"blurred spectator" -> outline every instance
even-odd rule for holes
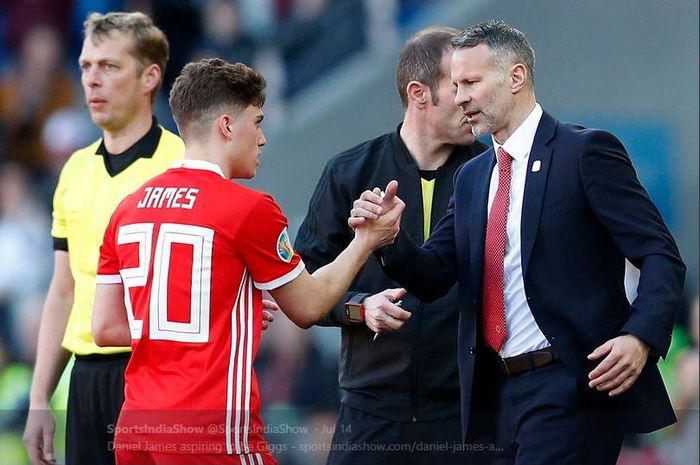
[[[263,412],[263,420],[274,427],[267,433],[273,452],[277,444],[283,447],[277,450],[276,458],[284,465],[313,465],[325,463],[339,404],[337,381],[337,348],[329,350],[321,337],[313,337],[319,328],[304,331],[295,326],[281,314],[264,334],[256,362],[261,398],[266,406]]]
[[[247,34],[251,36],[258,42],[270,39],[275,30],[278,18],[278,0],[239,0],[242,26]]]
[[[277,39],[285,66],[287,78],[285,96],[290,97],[297,93],[318,77],[337,65],[350,55],[363,49],[366,45],[364,0],[338,0],[331,2],[324,0],[296,0],[293,5],[291,16],[281,23]]]
[[[282,88],[284,84],[285,74],[279,53],[276,48],[266,45],[265,38],[269,35],[272,24],[267,23],[275,20],[271,3],[264,1],[257,2],[257,13],[249,0],[247,8],[248,14],[264,17],[258,20],[257,29],[246,28],[243,6],[247,1],[227,0],[212,0],[205,4],[202,13],[202,38],[190,60],[196,60],[206,57],[220,57],[231,62],[242,62],[257,69],[265,77],[266,83],[265,124],[267,128],[274,127],[281,122],[284,110],[282,99]]]
[[[73,8],[74,0],[0,0],[0,15],[5,17],[4,21],[6,29],[3,34],[8,48],[13,50],[20,47],[26,35],[36,27],[42,25],[46,25],[55,29],[61,37],[67,37]]]
[[[75,100],[75,81],[66,70],[63,54],[63,38],[54,26],[43,24],[32,28],[23,38],[15,66],[0,78],[0,126],[4,126],[6,139],[4,145],[7,159],[18,162],[30,169],[39,169],[47,160],[41,144],[41,130],[47,117],[56,110],[73,104]]]
[[[202,14],[202,37],[198,47],[192,59],[196,60],[206,57],[218,57],[233,63],[241,62],[253,67],[255,63],[256,42],[246,34],[242,27],[242,20],[238,3],[233,0],[213,0],[205,3]]]
[[[27,394],[31,380],[31,368],[27,365],[13,360],[4,343],[0,339],[0,451],[2,451],[2,464],[17,464],[26,463],[26,456],[21,438],[21,427],[25,415],[27,402]]]
[[[372,49],[394,49],[400,47],[400,42],[397,17],[398,13],[398,0],[365,0],[365,7],[367,11],[367,34],[368,46]]]
[[[91,122],[88,116],[82,108],[70,107],[61,109],[51,114],[46,120],[41,131],[41,145],[46,157],[45,163],[41,171],[35,176],[34,189],[35,195],[48,212],[51,212],[53,194],[61,169],[72,153],[100,136],[99,131]]]
[[[17,316],[21,305],[28,300],[32,300],[43,292],[48,280],[48,272],[51,268],[51,243],[47,240],[49,227],[47,215],[39,206],[33,196],[27,180],[27,174],[21,166],[13,163],[0,164],[0,264],[0,339],[4,340],[12,360],[26,359],[18,338]]]
[[[130,10],[141,11],[151,16],[157,26],[161,28],[168,38],[170,43],[170,55],[164,77],[163,88],[160,95],[167,96],[174,81],[186,63],[190,61],[194,48],[201,39],[201,20],[202,10],[212,1],[186,0],[135,0],[127,3]]]
[[[678,423],[672,427],[673,436],[662,444],[662,451],[667,465],[683,465],[700,463],[700,354],[699,350],[700,338],[700,297],[696,294],[689,312],[688,328],[691,336],[691,346],[676,358],[675,383],[672,392],[672,400],[678,419]]]

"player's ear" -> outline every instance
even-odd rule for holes
[[[224,114],[219,117],[218,122],[218,128],[222,135],[226,138],[230,138],[233,134],[232,127],[233,119],[230,115]]]

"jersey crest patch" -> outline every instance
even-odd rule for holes
[[[292,245],[289,237],[287,228],[285,227],[280,234],[278,238],[277,245],[277,252],[280,259],[287,263],[291,262],[294,254]]]

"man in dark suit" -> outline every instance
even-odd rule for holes
[[[467,442],[475,442],[498,464],[615,464],[625,434],[653,431],[676,421],[655,362],[668,351],[675,312],[681,297],[685,268],[675,243],[659,213],[639,181],[623,145],[609,133],[559,121],[541,110],[534,93],[534,52],[523,33],[500,21],[488,21],[467,29],[453,41],[452,80],[456,87],[456,100],[468,118],[475,136],[491,134],[494,147],[466,164],[456,176],[454,194],[447,214],[422,248],[401,233],[394,244],[380,253],[386,273],[422,300],[436,299],[457,282],[460,296],[459,357],[463,429]],[[351,226],[374,219],[400,199],[375,191],[365,191],[352,210]],[[638,294],[631,304],[626,300],[623,283],[626,258],[641,271]]]

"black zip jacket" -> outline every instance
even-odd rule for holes
[[[373,254],[357,276],[348,293],[320,324],[343,328],[339,372],[342,403],[380,417],[398,421],[429,421],[459,415],[460,396],[457,366],[457,295],[455,287],[443,298],[429,304],[420,301],[410,294],[403,298],[403,308],[413,313],[411,317],[398,332],[384,333],[373,342],[373,334],[364,323],[352,323],[346,318],[344,303],[357,293],[375,293],[400,286],[384,274],[377,259]],[[423,204],[419,169],[399,135],[400,125],[396,131],[366,142],[344,152],[331,159],[325,168],[310,202],[308,213],[297,235],[294,247],[302,257],[308,270],[312,272],[334,260],[353,238],[353,233],[346,223],[353,203],[364,190],[385,186],[392,178],[399,181],[398,194],[406,204],[400,227],[418,244],[423,244]],[[431,230],[445,213],[453,190],[453,175],[462,164],[488,148],[479,141],[470,146],[456,148],[443,166],[436,171],[431,217]]]

